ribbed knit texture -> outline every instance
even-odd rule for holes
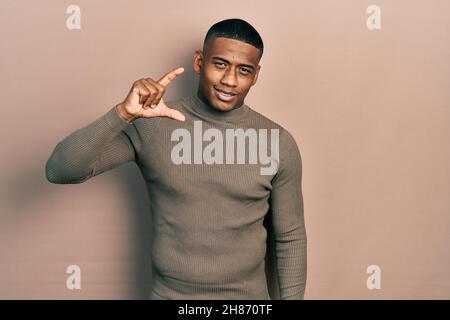
[[[150,297],[154,299],[269,299],[265,270],[266,239],[267,233],[263,223],[264,216],[271,211],[277,266],[278,279],[281,299],[303,299],[306,282],[307,267],[306,252],[307,241],[304,221],[301,183],[302,167],[300,152],[294,139],[285,129],[255,111],[245,104],[238,108],[227,112],[217,111],[194,95],[166,104],[186,115],[186,121],[182,122],[164,117],[136,119],[131,125],[120,118],[115,107],[89,125],[74,132],[58,143],[46,164],[47,179],[53,183],[66,184],[81,183],[94,176],[130,161],[135,161],[143,175],[147,185],[153,222],[152,260],[153,266],[153,290]],[[279,169],[274,175],[260,175],[261,164],[220,164],[174,164],[171,159],[172,148],[179,142],[171,140],[172,132],[178,128],[186,128],[194,138],[194,121],[202,121],[203,131],[211,127],[221,131],[224,138],[226,129],[279,129]],[[270,151],[270,134],[268,143]]]

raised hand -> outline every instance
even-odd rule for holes
[[[125,100],[116,106],[119,115],[126,121],[130,123],[137,118],[166,117],[181,121],[185,121],[185,116],[180,112],[167,106],[162,98],[166,90],[167,85],[177,77],[184,72],[184,68],[180,67],[169,72],[163,76],[160,80],[156,81],[150,78],[146,78],[135,81],[128,95]]]

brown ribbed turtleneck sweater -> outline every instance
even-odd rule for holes
[[[266,230],[263,224],[264,216],[271,210],[278,278],[281,299],[303,299],[307,275],[306,247],[307,243],[303,212],[303,202],[301,184],[302,166],[300,152],[294,139],[285,129],[255,111],[245,104],[238,108],[225,112],[215,110],[194,95],[166,104],[186,115],[186,121],[182,122],[163,117],[149,118],[140,118],[129,124],[119,116],[115,107],[89,125],[74,132],[58,143],[46,164],[46,175],[50,182],[62,184],[81,183],[94,176],[130,161],[136,162],[146,182],[153,216],[153,235],[152,248],[153,280],[152,299],[270,299],[265,276]],[[194,121],[201,124],[203,131],[212,128],[218,129],[226,138],[226,129],[278,129],[279,133],[279,166],[275,174],[262,175],[260,169],[269,165],[251,164],[248,157],[245,163],[226,163],[224,155],[222,163],[195,163],[195,151],[209,144],[208,140],[200,144],[192,143],[190,163],[175,164],[171,156],[173,149],[181,140],[171,140],[174,129],[185,128],[194,140]],[[266,145],[271,149],[269,133]]]

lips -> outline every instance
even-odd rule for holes
[[[222,90],[214,86],[215,94],[218,99],[224,102],[230,102],[235,99],[235,98],[237,95],[237,93],[232,92],[224,90]]]

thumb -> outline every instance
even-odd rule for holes
[[[168,108],[165,108],[161,115],[162,116],[168,117],[179,121],[185,121],[185,116],[180,111],[173,109],[166,107]]]

